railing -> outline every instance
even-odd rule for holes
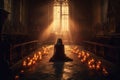
[[[78,41],[78,43],[70,41],[64,41],[63,43],[67,45],[81,45],[81,43],[83,43],[84,49],[93,53],[104,58],[112,61],[118,63],[119,59],[120,47],[106,44],[96,42],[88,41],[84,41],[80,43]],[[13,64],[17,61],[23,58],[28,55],[32,52],[38,48],[39,48],[39,46],[47,44],[48,45],[55,44],[55,42],[51,41],[41,41],[41,42],[37,40],[33,40],[35,41],[31,41],[18,44],[12,45],[11,44],[10,51],[10,60],[11,64]]]
[[[13,64],[16,63],[18,61],[28,55],[35,50],[40,47],[38,46],[45,45],[46,43],[47,45],[52,45],[56,43],[54,41],[38,41],[39,40],[29,41],[29,42],[19,43],[19,44],[12,45],[10,46],[10,64],[12,65]],[[69,41],[69,42],[68,41],[64,41],[64,43],[63,44],[69,45],[68,44],[71,45],[71,44],[75,44],[75,43],[72,42],[72,41]],[[76,44],[77,44],[77,43]]]
[[[103,57],[103,58],[111,61],[116,63],[117,65],[119,63],[120,53],[120,46],[115,46],[101,43],[97,42],[87,41],[83,41],[83,45],[85,49],[99,56]]]
[[[31,41],[17,44],[13,45],[10,46],[10,65],[14,64],[15,63],[24,57],[28,55],[37,48],[38,44],[37,46],[38,42],[38,40],[33,40],[35,41]]]
[[[13,65],[14,64],[25,57],[26,56],[30,54],[38,48],[39,48],[39,46],[47,44],[48,45],[54,44],[56,42],[50,41],[42,41],[34,40],[32,41],[25,42],[23,43],[15,44],[11,44],[10,47],[10,53],[9,57],[10,55],[9,59],[10,65]]]

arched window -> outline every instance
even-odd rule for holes
[[[54,16],[53,20],[54,19],[53,25],[54,24],[53,30],[55,31],[53,32],[59,32],[57,33],[61,32],[60,33],[64,32],[69,31],[69,27],[68,29],[69,23],[69,10],[68,1],[66,0],[55,0],[54,3],[54,8],[53,6],[54,11],[53,9],[54,13],[53,11],[54,15],[53,18]]]

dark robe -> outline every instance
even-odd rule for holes
[[[72,61],[72,59],[68,58],[65,54],[64,45],[62,43],[62,39],[58,39],[58,40],[54,47],[54,53],[51,59],[49,60],[53,62],[62,61]]]

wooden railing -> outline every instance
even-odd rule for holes
[[[86,41],[75,43],[71,41],[69,42],[64,42],[64,44],[75,45],[81,45],[82,42],[83,45],[85,50],[89,51],[95,54],[111,61],[118,63],[120,54],[120,46],[115,46],[107,44],[99,43],[98,42]],[[10,61],[13,62],[18,60],[14,60],[16,59],[15,58],[19,60],[20,59],[21,59],[28,55],[37,48],[42,45],[46,45],[45,44],[49,45],[53,44],[52,45],[56,43],[52,41],[41,41],[41,42],[37,40],[33,40],[35,41],[31,41],[18,44],[12,45],[11,44],[10,51]]]
[[[119,63],[120,53],[120,46],[111,45],[109,44],[105,44],[97,42],[87,41],[83,41],[84,50],[85,48],[86,50],[91,52],[99,56],[104,58],[105,59],[109,60],[115,63]]]
[[[120,48],[119,46],[115,46],[106,44],[96,42],[88,41],[83,41],[83,43],[85,43],[98,46],[110,48]]]
[[[29,53],[33,51],[37,48],[38,40],[34,40],[32,41],[21,43],[12,45],[14,44],[11,44],[10,47],[10,63],[11,65],[18,61],[29,54],[31,54]]]

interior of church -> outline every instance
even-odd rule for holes
[[[0,0],[0,76],[0,80],[119,80],[120,78],[119,74],[120,48],[120,0]]]

